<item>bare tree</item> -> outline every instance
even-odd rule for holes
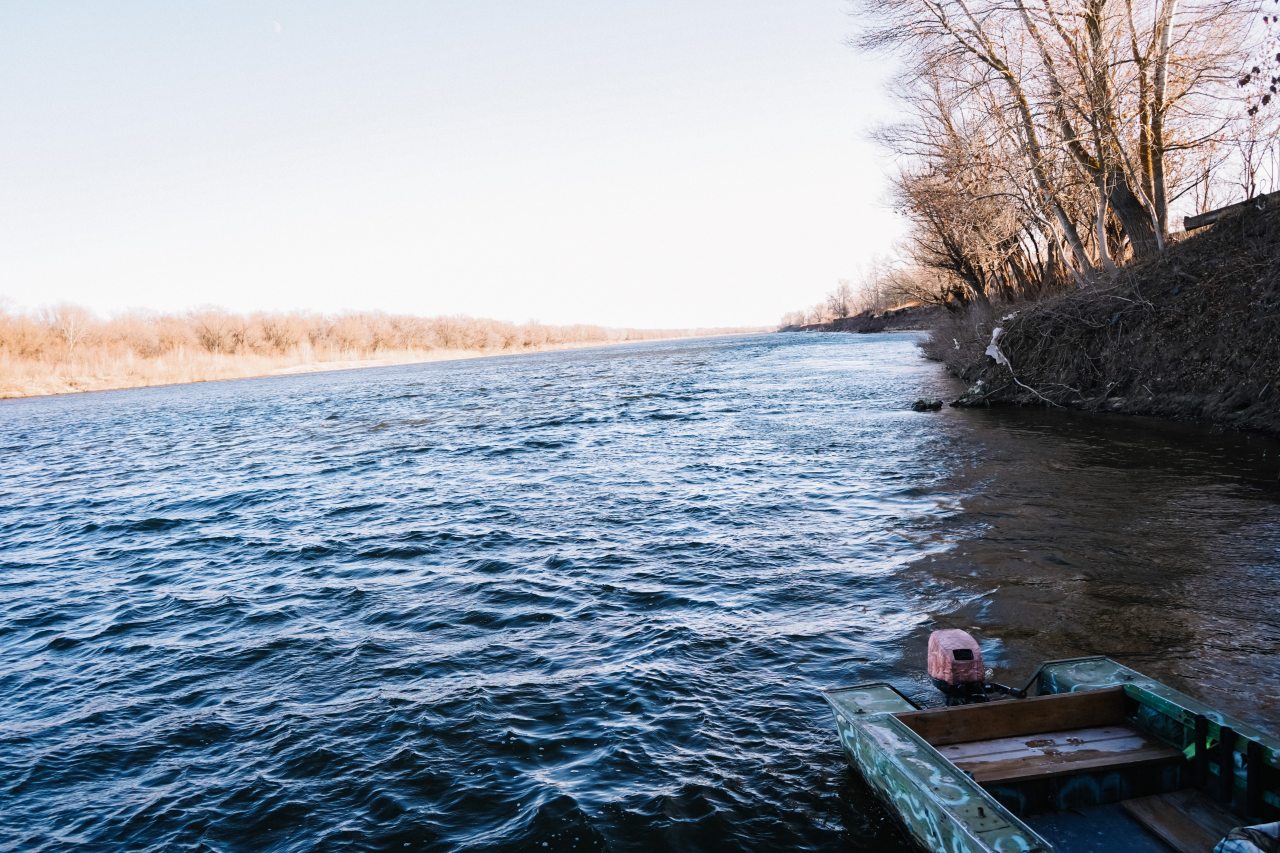
[[[1247,105],[1235,88],[1240,63],[1250,54],[1249,20],[1258,0],[865,0],[864,13],[869,25],[860,47],[894,51],[907,62],[897,90],[907,118],[877,135],[901,165],[894,181],[895,199],[914,227],[907,258],[947,283],[929,292],[954,305],[1031,295],[1073,281],[1081,283],[1127,259],[1161,252],[1169,229],[1169,207],[1183,198],[1205,203],[1237,173],[1252,191],[1274,161],[1274,135],[1255,128],[1233,146],[1228,130]]]
[[[83,343],[91,328],[93,320],[92,316],[85,308],[67,303],[62,303],[42,311],[44,321],[52,328],[62,341],[69,355],[74,354],[78,346]]]
[[[850,317],[855,311],[855,295],[849,279],[840,279],[836,287],[827,297],[826,302],[828,310],[834,319]]]

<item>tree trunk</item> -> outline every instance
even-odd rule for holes
[[[1172,39],[1173,18],[1176,12],[1177,0],[1165,0],[1160,23],[1159,53],[1156,61],[1153,82],[1151,128],[1151,143],[1153,198],[1161,239],[1168,233],[1168,207],[1164,162],[1164,118],[1167,107],[1166,100],[1167,76]]]
[[[1149,210],[1131,190],[1123,174],[1113,174],[1108,195],[1108,202],[1119,220],[1125,235],[1128,239],[1135,258],[1148,257],[1159,253],[1162,242],[1158,235]]]

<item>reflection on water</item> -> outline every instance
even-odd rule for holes
[[[0,767],[0,849],[686,849],[911,849],[844,763],[820,688],[883,679],[927,700],[922,649],[933,627],[974,628],[1006,678],[1024,677],[1041,658],[1107,653],[1275,731],[1276,619],[1270,607],[1280,566],[1280,446],[1270,440],[1129,420],[1017,411],[910,412],[912,399],[947,395],[952,383],[916,355],[913,334],[737,337],[0,404]]]
[[[962,513],[942,534],[953,546],[947,553],[923,558],[912,568],[926,578],[957,589],[956,604],[938,618],[950,626],[979,626],[984,636],[1000,639],[994,651],[1011,672],[1028,673],[1041,659],[1105,653],[1274,731],[1280,730],[1280,690],[1275,652],[1280,646],[1280,616],[1275,607],[1280,563],[1280,443],[1269,438],[1149,420],[1033,411],[994,410],[968,413],[962,428],[975,460],[958,471],[951,484],[965,494]]]

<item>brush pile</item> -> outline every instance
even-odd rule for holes
[[[1203,232],[1185,238],[1158,255],[1123,268],[1092,286],[1029,305],[957,318],[936,328],[925,350],[975,386],[958,401],[959,405],[1032,404],[1204,420],[1280,434],[1280,205],[1272,198],[1247,206]],[[1000,329],[993,347],[1004,359],[991,356],[993,330]]]

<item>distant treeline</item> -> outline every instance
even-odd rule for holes
[[[616,329],[590,325],[555,326],[532,322],[519,324],[460,316],[421,317],[368,312],[323,315],[298,312],[243,314],[211,309],[179,314],[134,313],[101,319],[82,307],[66,304],[31,312],[0,311],[0,397],[250,376],[298,367],[362,361],[409,361],[462,353],[510,352],[723,333],[736,330],[686,329],[682,330]]]
[[[865,314],[879,314],[903,307],[935,303],[934,295],[938,273],[921,267],[902,264],[895,266],[886,261],[877,260],[868,267],[858,281],[839,280],[836,287],[819,302],[809,308],[789,312],[782,317],[778,327],[783,330],[827,324],[833,321]]]

